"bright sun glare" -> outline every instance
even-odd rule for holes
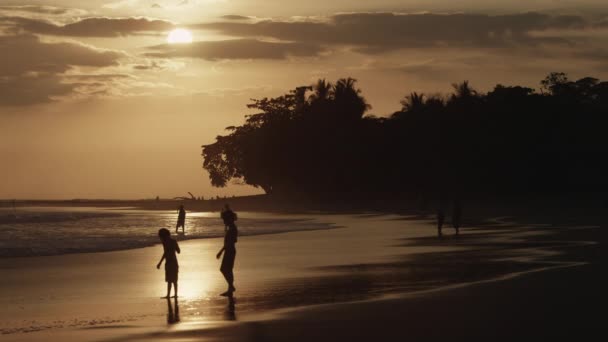
[[[190,31],[183,29],[176,29],[172,31],[171,31],[168,36],[167,38],[167,42],[171,44],[176,44],[180,43],[182,44],[187,43],[191,43],[193,39],[192,40],[192,35]]]

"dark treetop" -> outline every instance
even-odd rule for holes
[[[454,93],[444,97],[412,93],[401,100],[402,108],[388,117],[365,115],[370,107],[351,78],[339,80],[334,84],[321,80],[312,87],[300,87],[280,97],[255,100],[247,106],[257,110],[258,114],[248,115],[243,126],[228,127],[229,134],[217,137],[215,143],[203,146],[204,168],[209,172],[212,185],[221,187],[233,180],[259,187],[268,193],[289,195],[300,194],[316,196],[383,196],[404,193],[431,193],[446,192],[469,193],[598,191],[606,188],[606,170],[603,165],[607,149],[608,83],[589,77],[571,82],[564,73],[552,73],[542,81],[540,92],[527,87],[498,85],[488,93],[477,92],[466,82],[454,85]]]

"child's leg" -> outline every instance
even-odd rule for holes
[[[227,272],[228,272],[225,268],[221,268],[220,270],[222,274],[227,282],[228,284],[229,282],[229,280]]]
[[[231,268],[225,267],[224,269],[224,267],[220,269],[222,274],[224,277],[228,285],[229,289],[229,291],[233,291],[234,287],[233,285],[234,279],[233,271]]]
[[[174,284],[174,298],[177,298],[178,296],[178,283],[176,282],[172,283]]]
[[[227,281],[229,286],[229,291],[234,291],[235,289],[233,284],[234,282],[234,278],[233,269],[229,269],[231,270],[228,270],[226,278]]]
[[[171,289],[171,282],[167,282],[167,291],[166,298],[169,298]]]

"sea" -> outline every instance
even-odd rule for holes
[[[177,219],[177,210],[145,210],[133,208],[60,207],[18,207],[16,208],[0,208],[0,257],[23,257],[111,251],[146,247],[159,243],[158,232],[159,228],[168,228],[175,236],[175,226]],[[310,216],[252,212],[239,212],[237,224],[240,236],[267,234],[295,231],[330,229],[333,225],[312,220]],[[178,240],[222,237],[224,233],[224,225],[219,212],[187,212],[185,233],[177,235]]]

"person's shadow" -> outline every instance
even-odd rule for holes
[[[167,300],[168,310],[167,317],[167,323],[170,324],[174,324],[179,322],[180,321],[179,310],[178,301],[178,297],[174,298],[174,308],[172,305],[171,301],[168,297]]]
[[[224,316],[225,320],[231,321],[235,321],[237,320],[236,313],[235,299],[233,296],[229,296],[228,299],[228,304],[224,313]]]

